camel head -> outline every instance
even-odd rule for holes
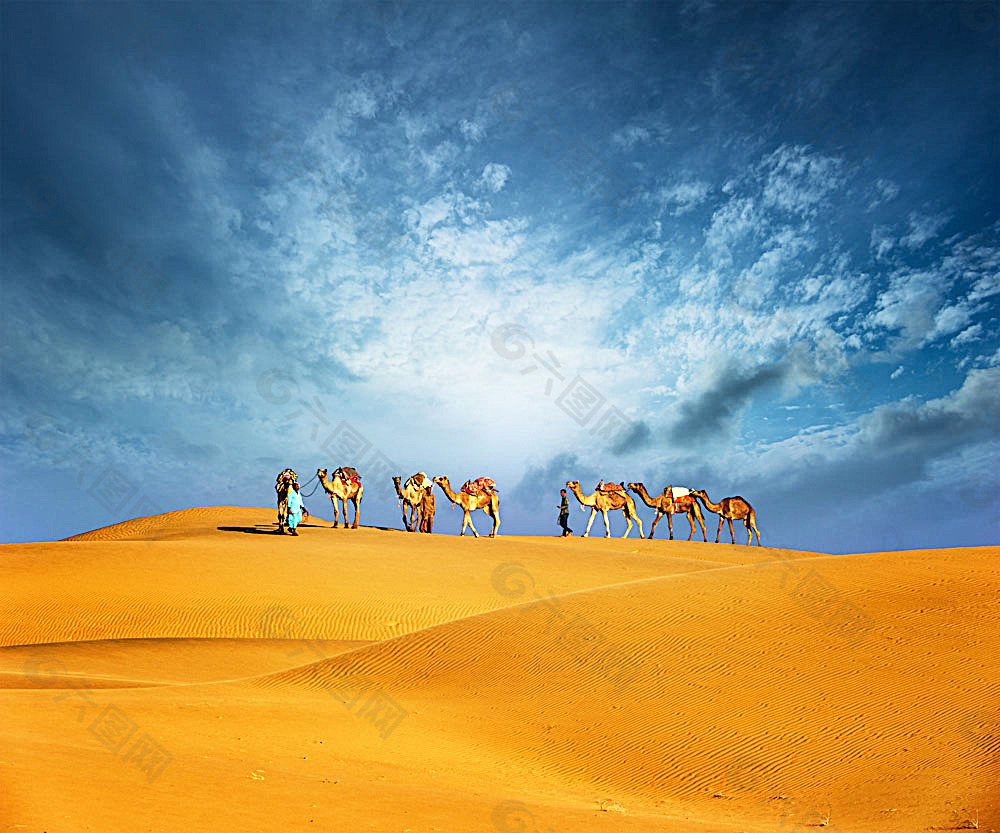
[[[565,485],[570,488],[575,488],[579,489],[580,485],[579,481],[575,480],[568,480]]]
[[[693,495],[695,495],[703,499],[707,499],[707,494],[705,490],[699,489],[691,489],[690,492]]]
[[[441,485],[448,482],[447,476],[437,476],[432,478],[433,482]]]
[[[645,489],[642,483],[630,482],[627,484],[627,488],[632,491],[638,492]]]
[[[394,476],[393,475],[392,480],[398,487],[400,485],[401,481],[401,477],[399,476]]]
[[[327,469],[323,468],[319,468],[318,470],[317,468],[317,476],[321,478],[326,478],[327,476]]]

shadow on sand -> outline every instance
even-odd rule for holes
[[[253,526],[220,526],[216,528],[220,531],[237,532],[251,534],[280,535],[275,524],[260,524]],[[303,523],[298,525],[298,529],[310,528],[315,529],[332,529],[333,526]],[[378,529],[382,531],[399,531],[392,528],[379,526],[363,527],[368,528]],[[344,529],[344,527],[339,527],[339,529]]]

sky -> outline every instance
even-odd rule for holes
[[[680,2],[674,3],[222,2],[111,3],[7,2],[2,3],[2,472],[9,487],[0,514],[0,542],[50,540],[137,516],[202,505],[272,506],[274,477],[290,465],[305,484],[318,467],[356,466],[365,480],[361,523],[399,527],[392,474],[495,478],[501,494],[501,534],[555,535],[559,488],[576,478],[589,493],[601,479],[704,488],[713,500],[740,494],[754,506],[765,545],[834,553],[1000,544],[1000,34],[997,2]],[[439,493],[436,531],[457,534],[462,518]],[[305,500],[313,514],[332,519],[322,489]],[[588,517],[574,508],[570,523],[579,533]],[[688,520],[678,517],[674,535],[687,538]],[[647,533],[654,511],[639,504]],[[718,520],[706,512],[710,541]]]

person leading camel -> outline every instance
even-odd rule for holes
[[[561,503],[559,506],[558,524],[562,527],[562,537],[572,536],[572,531],[568,526],[568,521],[570,512],[568,499],[566,490],[562,488],[561,493]]]
[[[424,532],[429,534],[433,534],[433,527],[435,511],[435,499],[433,493],[432,487],[427,487],[424,491],[424,495],[422,499],[421,506],[420,532]]]
[[[298,536],[296,528],[302,520],[304,507],[302,498],[299,489],[300,488],[298,482],[294,482],[291,489],[288,494],[288,516],[287,521],[291,536]]]

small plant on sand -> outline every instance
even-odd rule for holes
[[[974,816],[971,815],[957,824],[955,829],[971,829],[978,830],[980,826],[978,809],[976,810]],[[957,817],[958,811],[952,811]],[[961,812],[968,812],[964,810]]]
[[[828,808],[825,814],[819,814],[818,826],[823,827],[827,826],[831,824],[831,810],[832,809]]]

